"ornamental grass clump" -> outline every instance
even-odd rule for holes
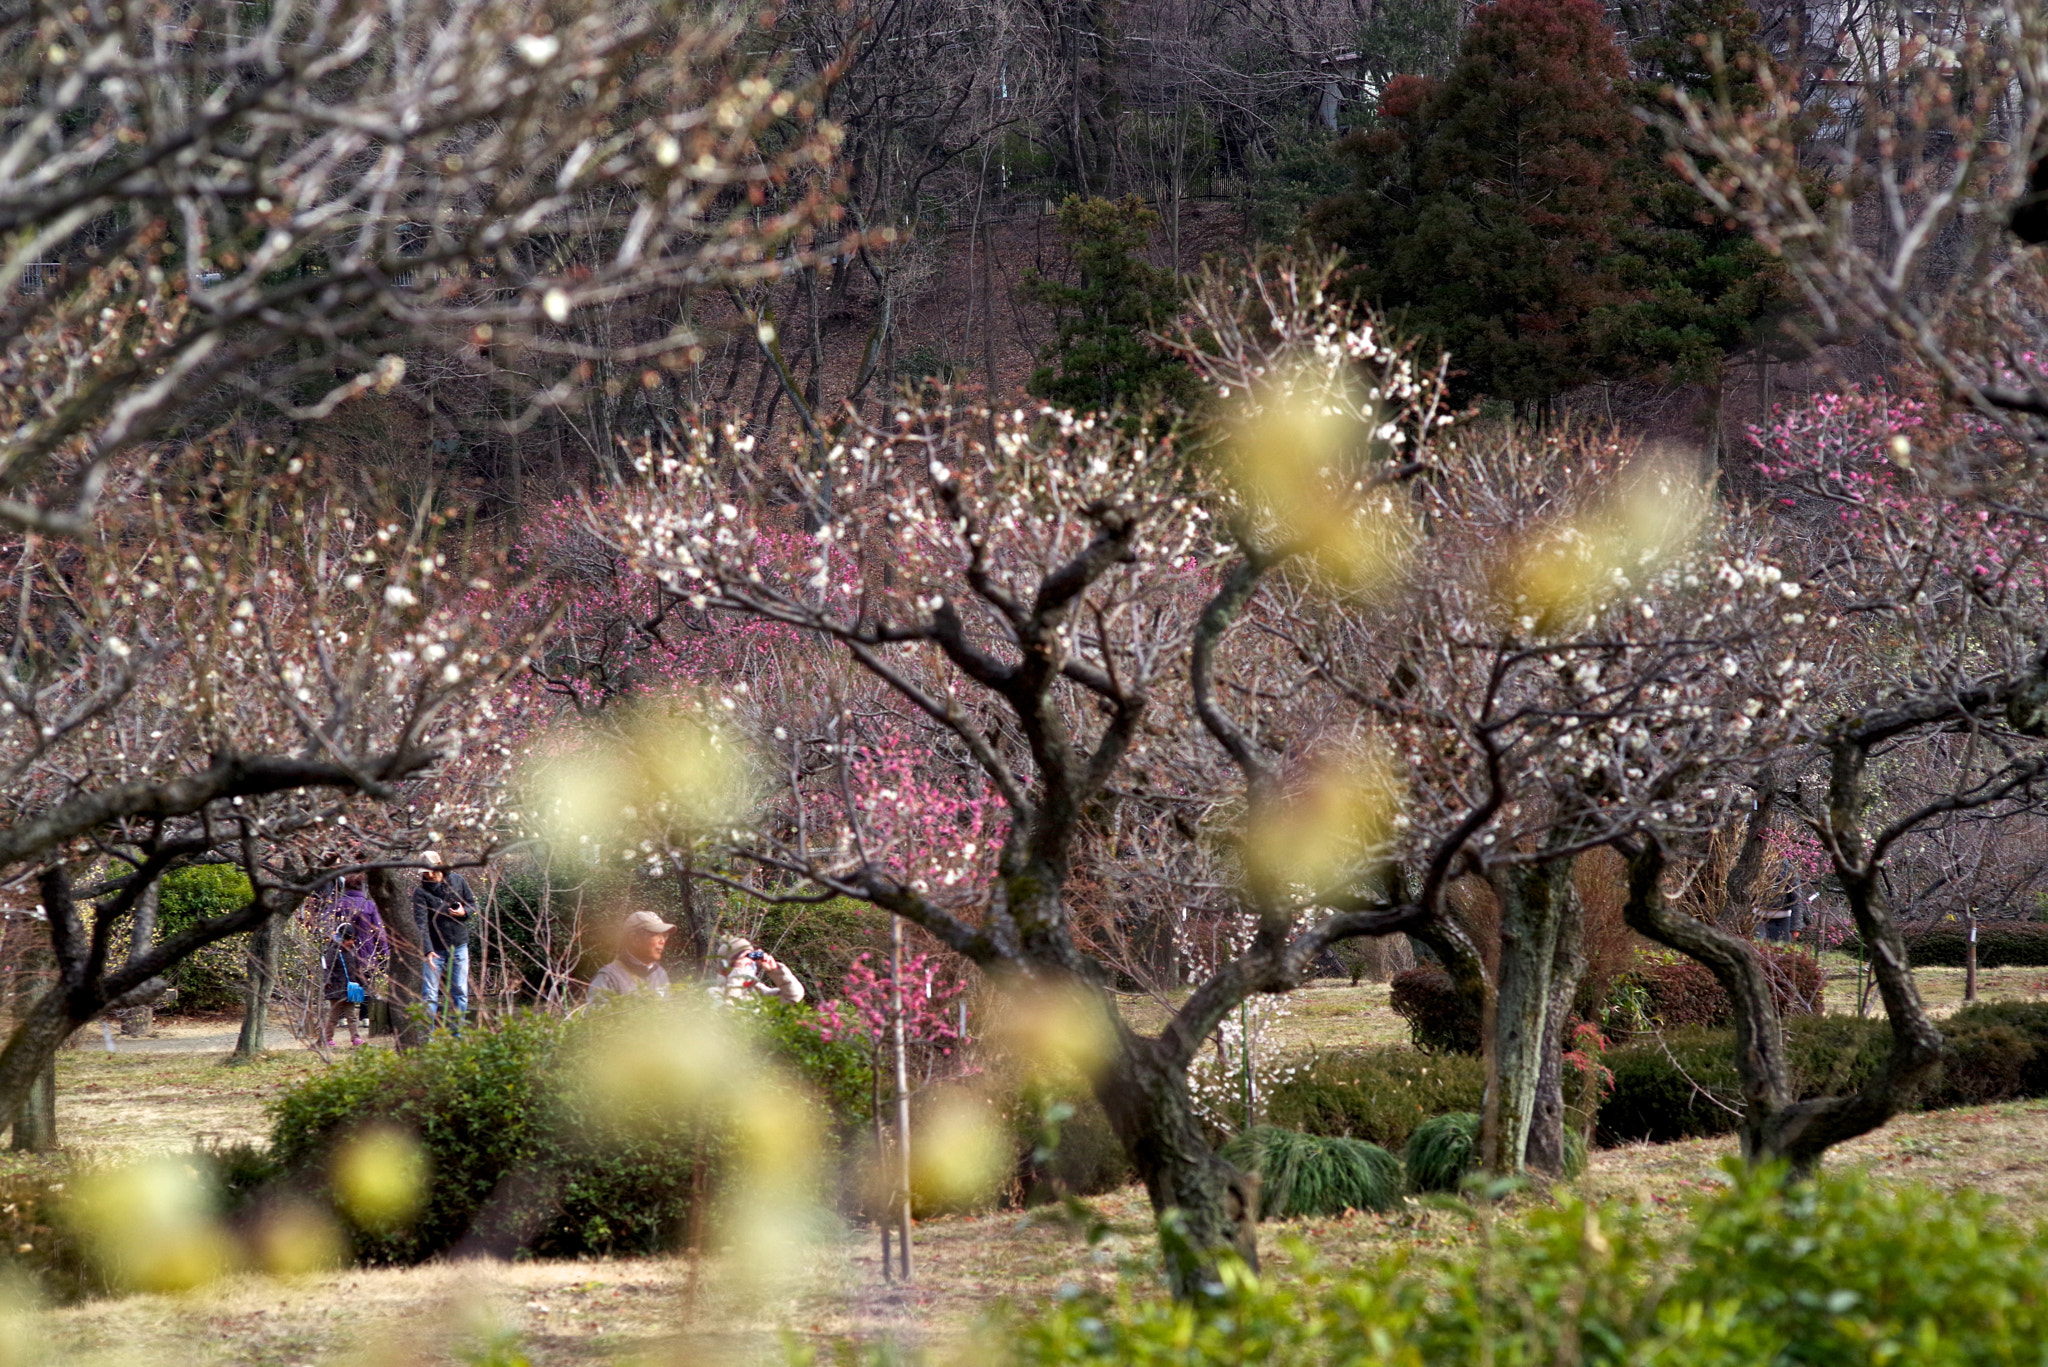
[[[1260,1219],[1342,1214],[1348,1210],[1388,1211],[1399,1205],[1402,1176],[1400,1160],[1376,1145],[1342,1137],[1315,1136],[1270,1126],[1259,1126],[1242,1133],[1223,1147],[1220,1156],[1260,1177]]]
[[[1436,1117],[1419,1126],[1409,1138],[1404,1157],[1408,1186],[1415,1192],[1457,1192],[1461,1187],[1465,1176],[1477,1164],[1480,1117],[1475,1113],[1457,1112]]]

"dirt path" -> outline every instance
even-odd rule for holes
[[[176,1053],[232,1053],[239,1038],[239,1027],[224,1029],[161,1031],[151,1037],[129,1038],[101,1023],[82,1032],[75,1049],[90,1052],[119,1054]],[[271,1051],[304,1047],[288,1029],[271,1027],[265,1033],[265,1047]]]

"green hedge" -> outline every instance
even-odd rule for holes
[[[1312,1134],[1352,1137],[1399,1152],[1422,1122],[1443,1115],[1480,1110],[1485,1082],[1483,1060],[1467,1055],[1423,1054],[1400,1047],[1313,1054],[1268,1095],[1267,1122]],[[1688,1028],[1611,1049],[1602,1060],[1614,1073],[1614,1088],[1600,1111],[1596,1137],[1600,1144],[1671,1141],[1734,1132],[1741,1098],[1731,1029]],[[1947,1061],[1917,1101],[1926,1110],[2048,1095],[2048,1002],[1971,1005],[1940,1023],[1947,1040]],[[1802,1097],[1836,1094],[1859,1087],[1882,1067],[1891,1046],[1884,1021],[1834,1017],[1791,1017],[1786,1024],[1794,1084]]]
[[[1880,1362],[1939,1367],[2040,1363],[2048,1330],[2048,1232],[2005,1221],[1995,1198],[1975,1193],[1877,1187],[1859,1175],[1830,1174],[1788,1189],[1769,1174],[1743,1177],[1695,1207],[1691,1224],[1673,1229],[1637,1205],[1588,1206],[1570,1200],[1499,1220],[1472,1245],[1378,1260],[1340,1271],[1311,1261],[1279,1277],[1226,1276],[1208,1307],[1181,1305],[1125,1287],[1116,1296],[1078,1295],[1009,1322],[987,1340],[1000,1367],[1101,1363],[1127,1367],[1329,1367],[1423,1367],[1427,1364],[1576,1364],[1580,1367],[1853,1367]],[[846,1344],[838,1362],[896,1361]]]
[[[567,1022],[532,1014],[459,1037],[439,1036],[415,1052],[365,1051],[288,1093],[275,1104],[271,1159],[284,1184],[322,1190],[331,1156],[346,1138],[373,1124],[389,1125],[418,1138],[430,1170],[421,1213],[402,1230],[354,1232],[357,1257],[374,1262],[414,1262],[458,1248],[559,1257],[650,1253],[674,1246],[689,1212],[696,1161],[720,1166],[727,1137],[659,1113],[603,1103],[583,1085],[589,1060],[640,1030],[664,1029],[670,1022],[625,1005]],[[781,1059],[834,1109],[816,1123],[850,1130],[867,1117],[870,1092],[865,1058],[850,1045],[823,1043],[794,1009],[768,1009],[751,1017],[762,1052]]]
[[[1425,1121],[1450,1112],[1479,1111],[1485,1087],[1485,1067],[1480,1057],[1460,1054],[1423,1054],[1398,1047],[1338,1053],[1318,1053],[1296,1066],[1293,1075],[1269,1092],[1266,1119],[1272,1125],[1313,1134],[1341,1136],[1363,1140],[1396,1152],[1404,1148],[1412,1132]]]
[[[232,913],[249,903],[253,892],[245,873],[235,865],[199,865],[172,870],[159,883],[158,939],[165,939],[199,922]],[[173,968],[168,976],[178,995],[170,1010],[176,1013],[203,1014],[239,1010],[244,1004],[249,936],[232,936],[198,950]]]
[[[1477,1055],[1483,1050],[1481,1006],[1459,990],[1447,971],[1439,963],[1429,962],[1394,974],[1390,980],[1389,1007],[1407,1022],[1413,1046],[1426,1052]]]
[[[1610,1051],[1603,1060],[1614,1073],[1614,1088],[1600,1111],[1597,1134],[1600,1143],[1661,1142],[1733,1132],[1739,1124],[1740,1088],[1734,1061],[1734,1036],[1731,1030],[1688,1029]],[[2048,1003],[1998,1003],[1969,1006],[1940,1023],[1946,1041],[1943,1066],[1917,1099],[1920,1109],[1939,1109],[2048,1095]],[[1881,1019],[1793,1018],[1785,1022],[1793,1085],[1801,1099],[1858,1089],[1881,1069],[1891,1050],[1889,1028]]]
[[[1005,1197],[1013,1204],[1026,1207],[1048,1203],[1069,1196],[1087,1196],[1112,1191],[1138,1178],[1100,1103],[1088,1092],[1074,1087],[1049,1093],[1028,1087],[1013,1099],[1009,1115],[1012,1141],[1019,1156],[1015,1179]]]
[[[2048,967],[2048,922],[1990,921],[1979,924],[1977,954],[1979,967]],[[1968,930],[1961,922],[1945,922],[1905,938],[1909,962],[1916,966],[1964,967],[1967,959]],[[1852,939],[1842,947],[1851,954],[1859,952],[1859,942]]]

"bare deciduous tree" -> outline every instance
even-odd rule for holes
[[[11,1122],[62,1040],[102,1013],[151,999],[167,970],[203,946],[285,916],[344,872],[412,863],[428,848],[486,849],[498,838],[497,779],[511,760],[485,733],[490,697],[523,663],[533,632],[510,630],[490,609],[505,580],[487,576],[480,557],[457,568],[428,509],[406,521],[374,508],[348,507],[299,471],[258,477],[255,451],[215,484],[197,461],[173,471],[141,507],[97,514],[87,535],[70,541],[20,537],[0,549],[11,605],[0,627],[0,878],[35,883],[58,976],[21,1016],[0,1057],[0,1124]],[[166,872],[190,862],[239,863],[255,885],[251,903],[115,957],[109,951]]]
[[[745,43],[746,22],[657,7],[605,4],[567,19],[531,0],[476,5],[465,0],[301,0],[255,8],[228,0],[142,5],[25,5],[0,15],[0,242],[0,375],[29,401],[0,444],[0,517],[45,531],[84,532],[117,456],[137,443],[250,406],[313,419],[360,393],[399,384],[409,350],[426,345],[510,392],[507,422],[574,400],[595,359],[647,369],[692,363],[699,337],[678,317],[628,338],[579,336],[578,313],[630,303],[661,309],[703,287],[771,275],[827,226],[835,130],[817,121],[811,95],[781,87]]]

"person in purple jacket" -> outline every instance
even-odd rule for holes
[[[373,976],[382,972],[388,959],[389,939],[379,910],[367,891],[365,874],[347,874],[335,908],[337,923],[354,926],[354,949],[357,962],[364,974]]]

